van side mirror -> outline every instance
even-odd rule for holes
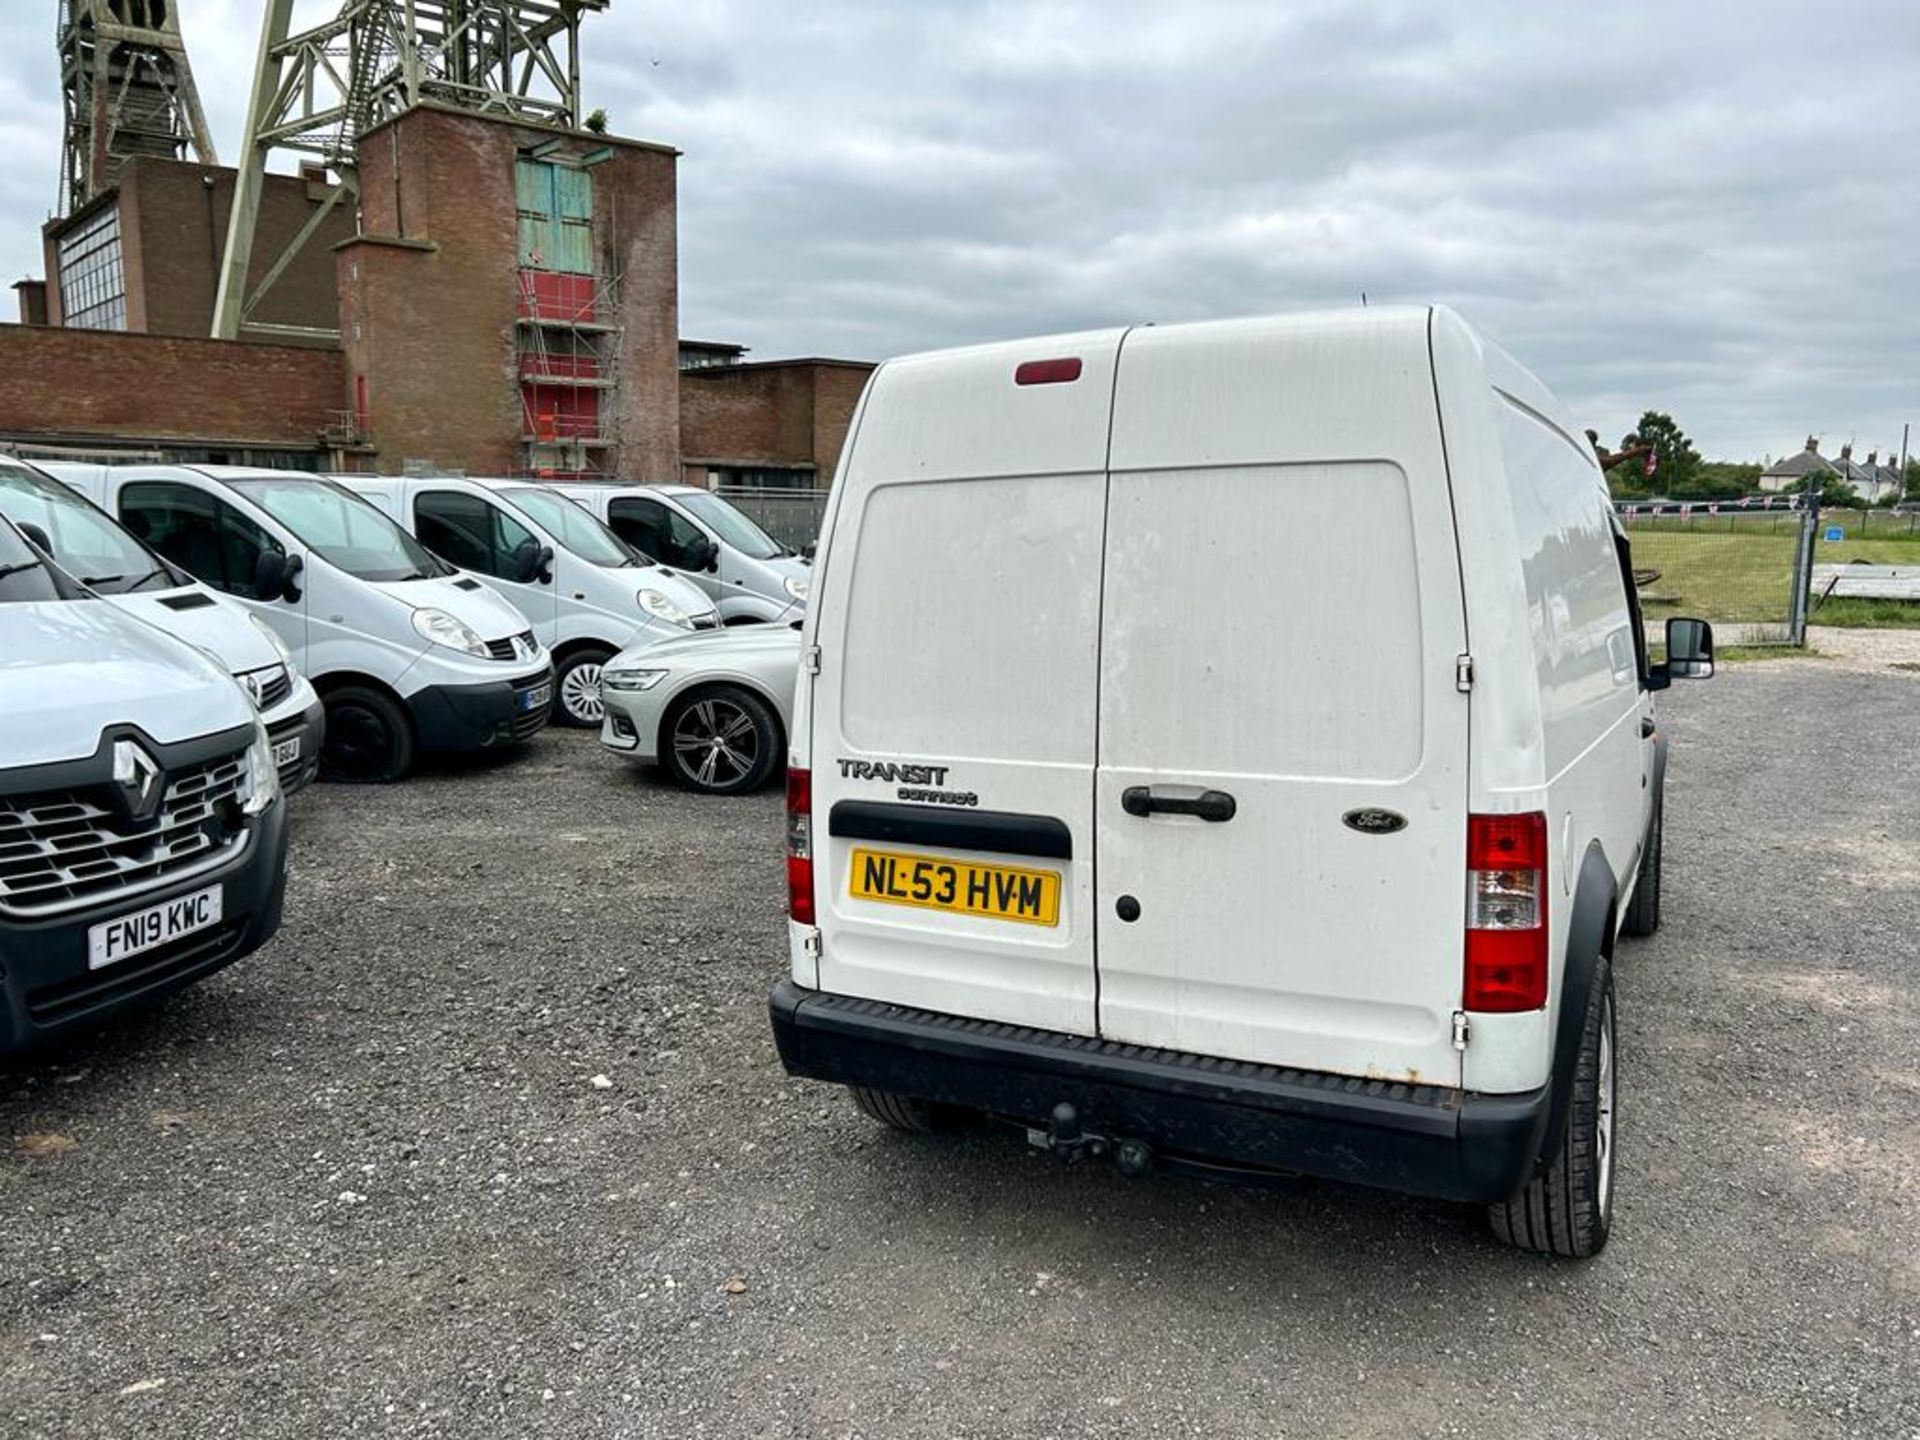
[[[541,583],[551,583],[553,577],[551,566],[556,554],[551,546],[541,546],[537,552],[536,577]]]
[[[1673,617],[1666,622],[1666,660],[1650,668],[1649,689],[1665,689],[1676,679],[1697,679],[1710,677],[1714,672],[1712,628],[1709,622],[1695,618]]]
[[[304,571],[304,558],[296,553],[284,557],[284,575],[280,589],[281,597],[290,602],[297,602],[301,597],[301,590],[298,582]]]
[[[50,558],[54,555],[53,545],[46,531],[38,525],[30,522],[18,522],[16,527],[25,538],[36,548]]]
[[[252,580],[254,594],[261,599],[271,599],[283,596],[288,574],[289,557],[278,551],[270,548],[263,548],[256,557]]]
[[[554,554],[551,547],[543,546],[529,538],[516,547],[510,557],[508,578],[516,583],[549,583],[551,579],[551,564]]]
[[[701,541],[701,549],[697,568],[709,572],[717,572],[720,549],[718,543],[710,539]]]

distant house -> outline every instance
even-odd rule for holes
[[[1811,475],[1830,476],[1840,479],[1852,487],[1864,502],[1872,504],[1889,495],[1898,496],[1902,489],[1902,480],[1895,466],[1879,464],[1877,451],[1870,454],[1865,464],[1853,461],[1851,444],[1843,445],[1839,457],[1831,460],[1820,454],[1818,437],[1809,436],[1803,450],[1769,466],[1757,480],[1763,491],[1779,492],[1803,489]]]

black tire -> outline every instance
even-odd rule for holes
[[[323,779],[342,783],[383,784],[398,781],[411,770],[416,750],[411,722],[404,708],[383,691],[351,684],[330,691],[325,696],[325,727],[318,771]]]
[[[857,1109],[869,1118],[884,1126],[907,1133],[928,1134],[950,1133],[964,1127],[970,1117],[968,1112],[903,1094],[861,1087],[850,1087],[850,1094]]]
[[[676,700],[663,718],[658,750],[663,766],[681,786],[700,793],[719,795],[743,794],[763,787],[782,765],[784,744],[780,721],[771,706],[758,694],[736,686],[717,686],[698,690]]]
[[[571,652],[558,664],[555,675],[551,718],[554,724],[577,729],[597,729],[601,725],[604,711],[599,691],[599,671],[615,652],[603,647],[588,646]]]
[[[1661,922],[1661,880],[1664,820],[1663,800],[1656,807],[1650,828],[1646,851],[1632,897],[1624,916],[1622,929],[1624,934],[1637,938],[1649,937],[1657,931]]]
[[[1489,1206],[1488,1217],[1494,1233],[1509,1244],[1539,1253],[1574,1258],[1589,1258],[1605,1247],[1611,1228],[1617,1125],[1617,1054],[1613,988],[1609,963],[1603,958],[1595,975],[1582,1032],[1565,1135],[1552,1163],[1510,1200]]]

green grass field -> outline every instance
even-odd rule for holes
[[[1628,522],[1634,568],[1659,570],[1660,578],[1642,588],[1641,596],[1650,632],[1672,615],[1695,615],[1715,622],[1786,623],[1798,523],[1784,518],[1779,524],[1759,517],[1730,522],[1722,517],[1706,517],[1693,527],[1668,519]],[[1815,564],[1864,562],[1885,565],[1920,565],[1920,535],[1897,533],[1860,539],[1855,532],[1838,542],[1815,539]],[[1812,623],[1844,626],[1920,628],[1920,603],[1839,599],[1828,600],[1812,613]],[[1823,515],[1821,534],[1829,528]]]

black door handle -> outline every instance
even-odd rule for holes
[[[1130,815],[1145,817],[1155,813],[1191,815],[1213,823],[1221,823],[1232,819],[1238,807],[1232,794],[1217,790],[1207,790],[1195,797],[1180,797],[1156,793],[1153,787],[1135,786],[1124,790],[1121,797],[1122,807]]]

